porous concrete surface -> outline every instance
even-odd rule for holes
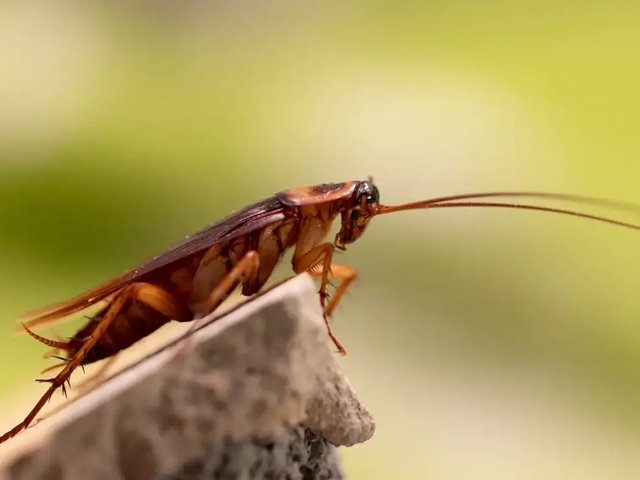
[[[318,480],[343,479],[335,448],[326,440],[303,427],[296,427],[268,439],[234,440],[228,437],[213,443],[204,458],[191,462],[172,474],[161,476],[159,480],[198,480],[256,478],[265,479]]]
[[[346,446],[365,441],[372,436],[375,427],[371,416],[358,400],[327,340],[315,285],[307,275],[301,275],[249,301],[223,317],[206,324],[186,340],[165,348],[111,379],[45,422],[54,422],[58,428],[39,446],[23,453],[0,473],[0,478],[23,479],[163,479],[167,480],[289,478],[294,479],[343,478],[335,446]]]

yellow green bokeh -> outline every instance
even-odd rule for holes
[[[640,203],[640,55],[640,5],[623,2],[489,2],[156,2],[61,4],[14,2],[0,7],[0,400],[6,406],[29,390],[41,367],[43,349],[34,340],[13,334],[19,313],[71,296],[155,254],[199,228],[276,191],[302,185],[374,177],[387,204],[447,194],[489,190],[537,190],[582,193]],[[409,212],[374,220],[366,234],[339,261],[355,266],[361,275],[334,318],[335,329],[351,354],[344,361],[352,381],[377,420],[378,430],[371,442],[342,452],[349,478],[466,479],[636,479],[640,470],[640,364],[639,233],[576,219],[528,212],[455,209],[429,212]],[[638,214],[596,211],[640,222]],[[64,333],[76,327],[80,319],[55,330]],[[1,417],[3,427],[19,419],[9,418]]]

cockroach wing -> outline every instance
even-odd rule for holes
[[[216,244],[229,241],[276,222],[283,220],[285,216],[283,204],[275,197],[271,197],[234,213],[217,223],[209,226],[159,255],[136,267],[80,295],[69,300],[48,306],[26,314],[21,317],[25,325],[29,328],[51,323],[57,320],[87,308],[103,300],[134,281],[144,281],[145,277],[158,269],[200,252]]]

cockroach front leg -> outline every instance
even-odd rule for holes
[[[331,316],[335,310],[341,299],[351,284],[357,278],[357,271],[349,266],[334,263],[330,265],[329,279],[339,280],[340,282],[335,291],[329,303],[325,309],[326,316]],[[313,276],[320,276],[323,274],[322,270],[314,270],[309,273]]]
[[[83,363],[87,356],[108,329],[129,300],[136,300],[147,305],[172,318],[182,318],[189,310],[179,302],[168,292],[154,285],[146,283],[133,283],[122,290],[118,293],[93,331],[73,357],[67,360],[63,368],[55,377],[46,379],[38,379],[37,381],[51,384],[46,391],[24,419],[24,420],[0,437],[1,443],[16,435],[29,426],[58,388],[65,390],[65,386],[74,370]],[[49,341],[30,332],[36,338],[46,344],[64,349],[64,345],[52,345],[53,341]]]
[[[338,270],[346,277],[336,292],[336,296],[327,307],[326,302],[328,295],[329,278],[332,274],[333,265],[331,263],[335,247],[332,243],[327,242],[316,246],[307,252],[298,256],[294,256],[292,261],[294,271],[297,273],[307,272],[314,276],[320,276],[321,282],[319,291],[320,301],[323,312],[323,318],[330,338],[334,343],[340,354],[346,355],[346,350],[333,334],[327,317],[332,313],[340,298],[348,286],[355,277],[355,271],[348,275],[347,271],[348,267],[339,266]],[[345,287],[341,287],[348,280]]]
[[[307,252],[293,258],[292,263],[294,272],[298,274],[306,271],[312,275],[321,277],[321,283],[319,292],[323,309],[325,311],[325,301],[328,296],[329,276],[331,265],[332,256],[335,248],[333,244],[327,242],[316,246]]]

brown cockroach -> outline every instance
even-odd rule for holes
[[[640,226],[588,213],[543,206],[493,200],[512,197],[572,201],[591,205],[636,210],[631,204],[575,195],[531,192],[493,192],[449,196],[395,206],[386,206],[379,203],[379,190],[370,180],[326,184],[287,190],[243,209],[187,238],[181,243],[133,269],[67,301],[53,305],[27,315],[22,328],[37,340],[53,349],[53,353],[64,352],[62,369],[55,377],[36,380],[51,384],[23,421],[0,437],[0,444],[27,428],[59,387],[65,393],[65,385],[76,368],[112,356],[148,335],[170,320],[186,322],[201,318],[212,312],[240,285],[242,295],[251,296],[262,288],[287,249],[293,248],[292,266],[295,274],[306,272],[320,278],[319,296],[329,337],[342,355],[346,351],[332,333],[327,320],[356,276],[356,270],[332,262],[335,249],[343,250],[362,235],[372,216],[407,210],[460,207],[493,207],[542,211],[575,216],[639,230]],[[68,341],[46,339],[32,330],[81,311],[101,301],[107,303]],[[339,214],[341,218],[341,226],[333,242],[325,241],[334,220]],[[331,300],[328,294],[329,280],[339,281]]]

